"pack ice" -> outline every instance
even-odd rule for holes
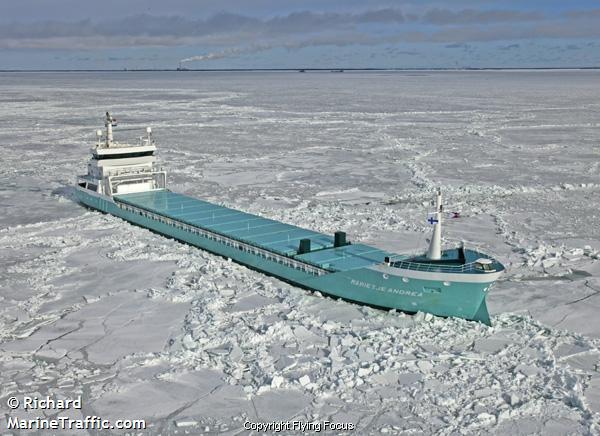
[[[600,305],[598,199],[600,180],[598,159],[600,79],[595,71],[425,72],[330,73],[250,73],[2,73],[0,84],[0,203],[0,411],[5,415],[32,416],[9,410],[5,400],[13,394],[73,398],[82,394],[83,409],[72,414],[148,420],[150,434],[239,434],[245,421],[292,420],[354,422],[357,434],[598,434],[600,425],[599,320]],[[418,251],[426,247],[430,193],[442,185],[449,210],[460,217],[446,219],[446,244],[459,241],[497,255],[509,269],[487,298],[494,327],[463,320],[380,311],[312,294],[197,249],[164,238],[113,217],[86,210],[72,200],[70,184],[84,167],[98,111],[109,110],[132,125],[154,124],[173,190],[327,233],[343,228],[352,239],[396,251]]]

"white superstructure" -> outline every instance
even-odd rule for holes
[[[146,127],[146,135],[139,138],[139,145],[134,145],[115,142],[113,138],[113,126],[117,124],[113,117],[107,111],[105,122],[105,133],[98,129],[96,146],[91,150],[92,156],[88,165],[88,175],[77,176],[77,188],[109,197],[113,195],[148,191],[166,188],[166,172],[157,166],[156,147],[152,138],[152,132],[150,127]]]

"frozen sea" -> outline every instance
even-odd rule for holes
[[[243,423],[285,420],[352,422],[357,428],[352,434],[598,434],[600,430],[600,149],[600,71],[500,71],[414,72],[297,73],[293,72],[1,73],[0,80],[0,414],[33,418],[34,412],[9,411],[5,400],[12,395],[49,395],[59,398],[83,397],[83,409],[69,412],[70,416],[147,419],[149,434],[244,434]],[[442,186],[448,211],[460,212],[461,218],[446,221],[444,239],[450,245],[459,241],[497,255],[509,268],[487,299],[494,327],[461,320],[381,311],[321,297],[112,217],[84,209],[72,200],[71,182],[83,172],[105,110],[117,117],[116,139],[135,139],[139,129],[151,124],[171,189],[323,232],[348,231],[349,239],[404,253],[424,250],[429,229],[425,220],[434,189]]]

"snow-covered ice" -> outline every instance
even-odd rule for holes
[[[600,188],[600,77],[597,71],[493,71],[485,72],[304,73],[0,73],[0,263],[0,412],[9,413],[5,401],[12,393],[83,397],[83,413],[108,418],[146,418],[150,434],[238,434],[245,421],[291,420],[353,422],[359,434],[481,434],[598,434],[600,428],[600,228],[597,224]],[[134,135],[125,128],[153,126],[171,189],[324,232],[346,229],[350,238],[395,251],[410,252],[425,248],[428,229],[425,219],[433,189],[443,186],[448,210],[460,212],[460,218],[446,220],[445,241],[462,241],[497,255],[509,268],[487,298],[494,327],[461,320],[380,311],[317,296],[231,262],[74,204],[70,185],[75,175],[84,172],[95,130],[107,109],[117,117],[116,139]]]

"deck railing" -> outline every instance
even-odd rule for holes
[[[392,257],[390,264],[392,266],[398,268],[418,271],[431,272],[458,273],[483,272],[491,272],[491,270],[486,271],[479,263],[475,261],[458,265],[444,265],[440,264],[407,260],[402,260],[394,261]],[[477,258],[481,258],[493,260],[490,256],[479,252],[471,251],[476,254]]]
[[[160,166],[155,165],[151,167],[138,167],[129,169],[125,169],[113,168],[107,169],[107,175],[114,176],[145,175],[151,174],[162,173],[166,171]]]
[[[270,261],[276,262],[287,267],[296,269],[312,275],[318,276],[332,272],[332,271],[282,255],[255,246],[199,227],[190,225],[147,210],[117,201],[116,203],[118,207],[131,213],[137,214],[184,231],[194,234],[239,250],[247,252]]]

